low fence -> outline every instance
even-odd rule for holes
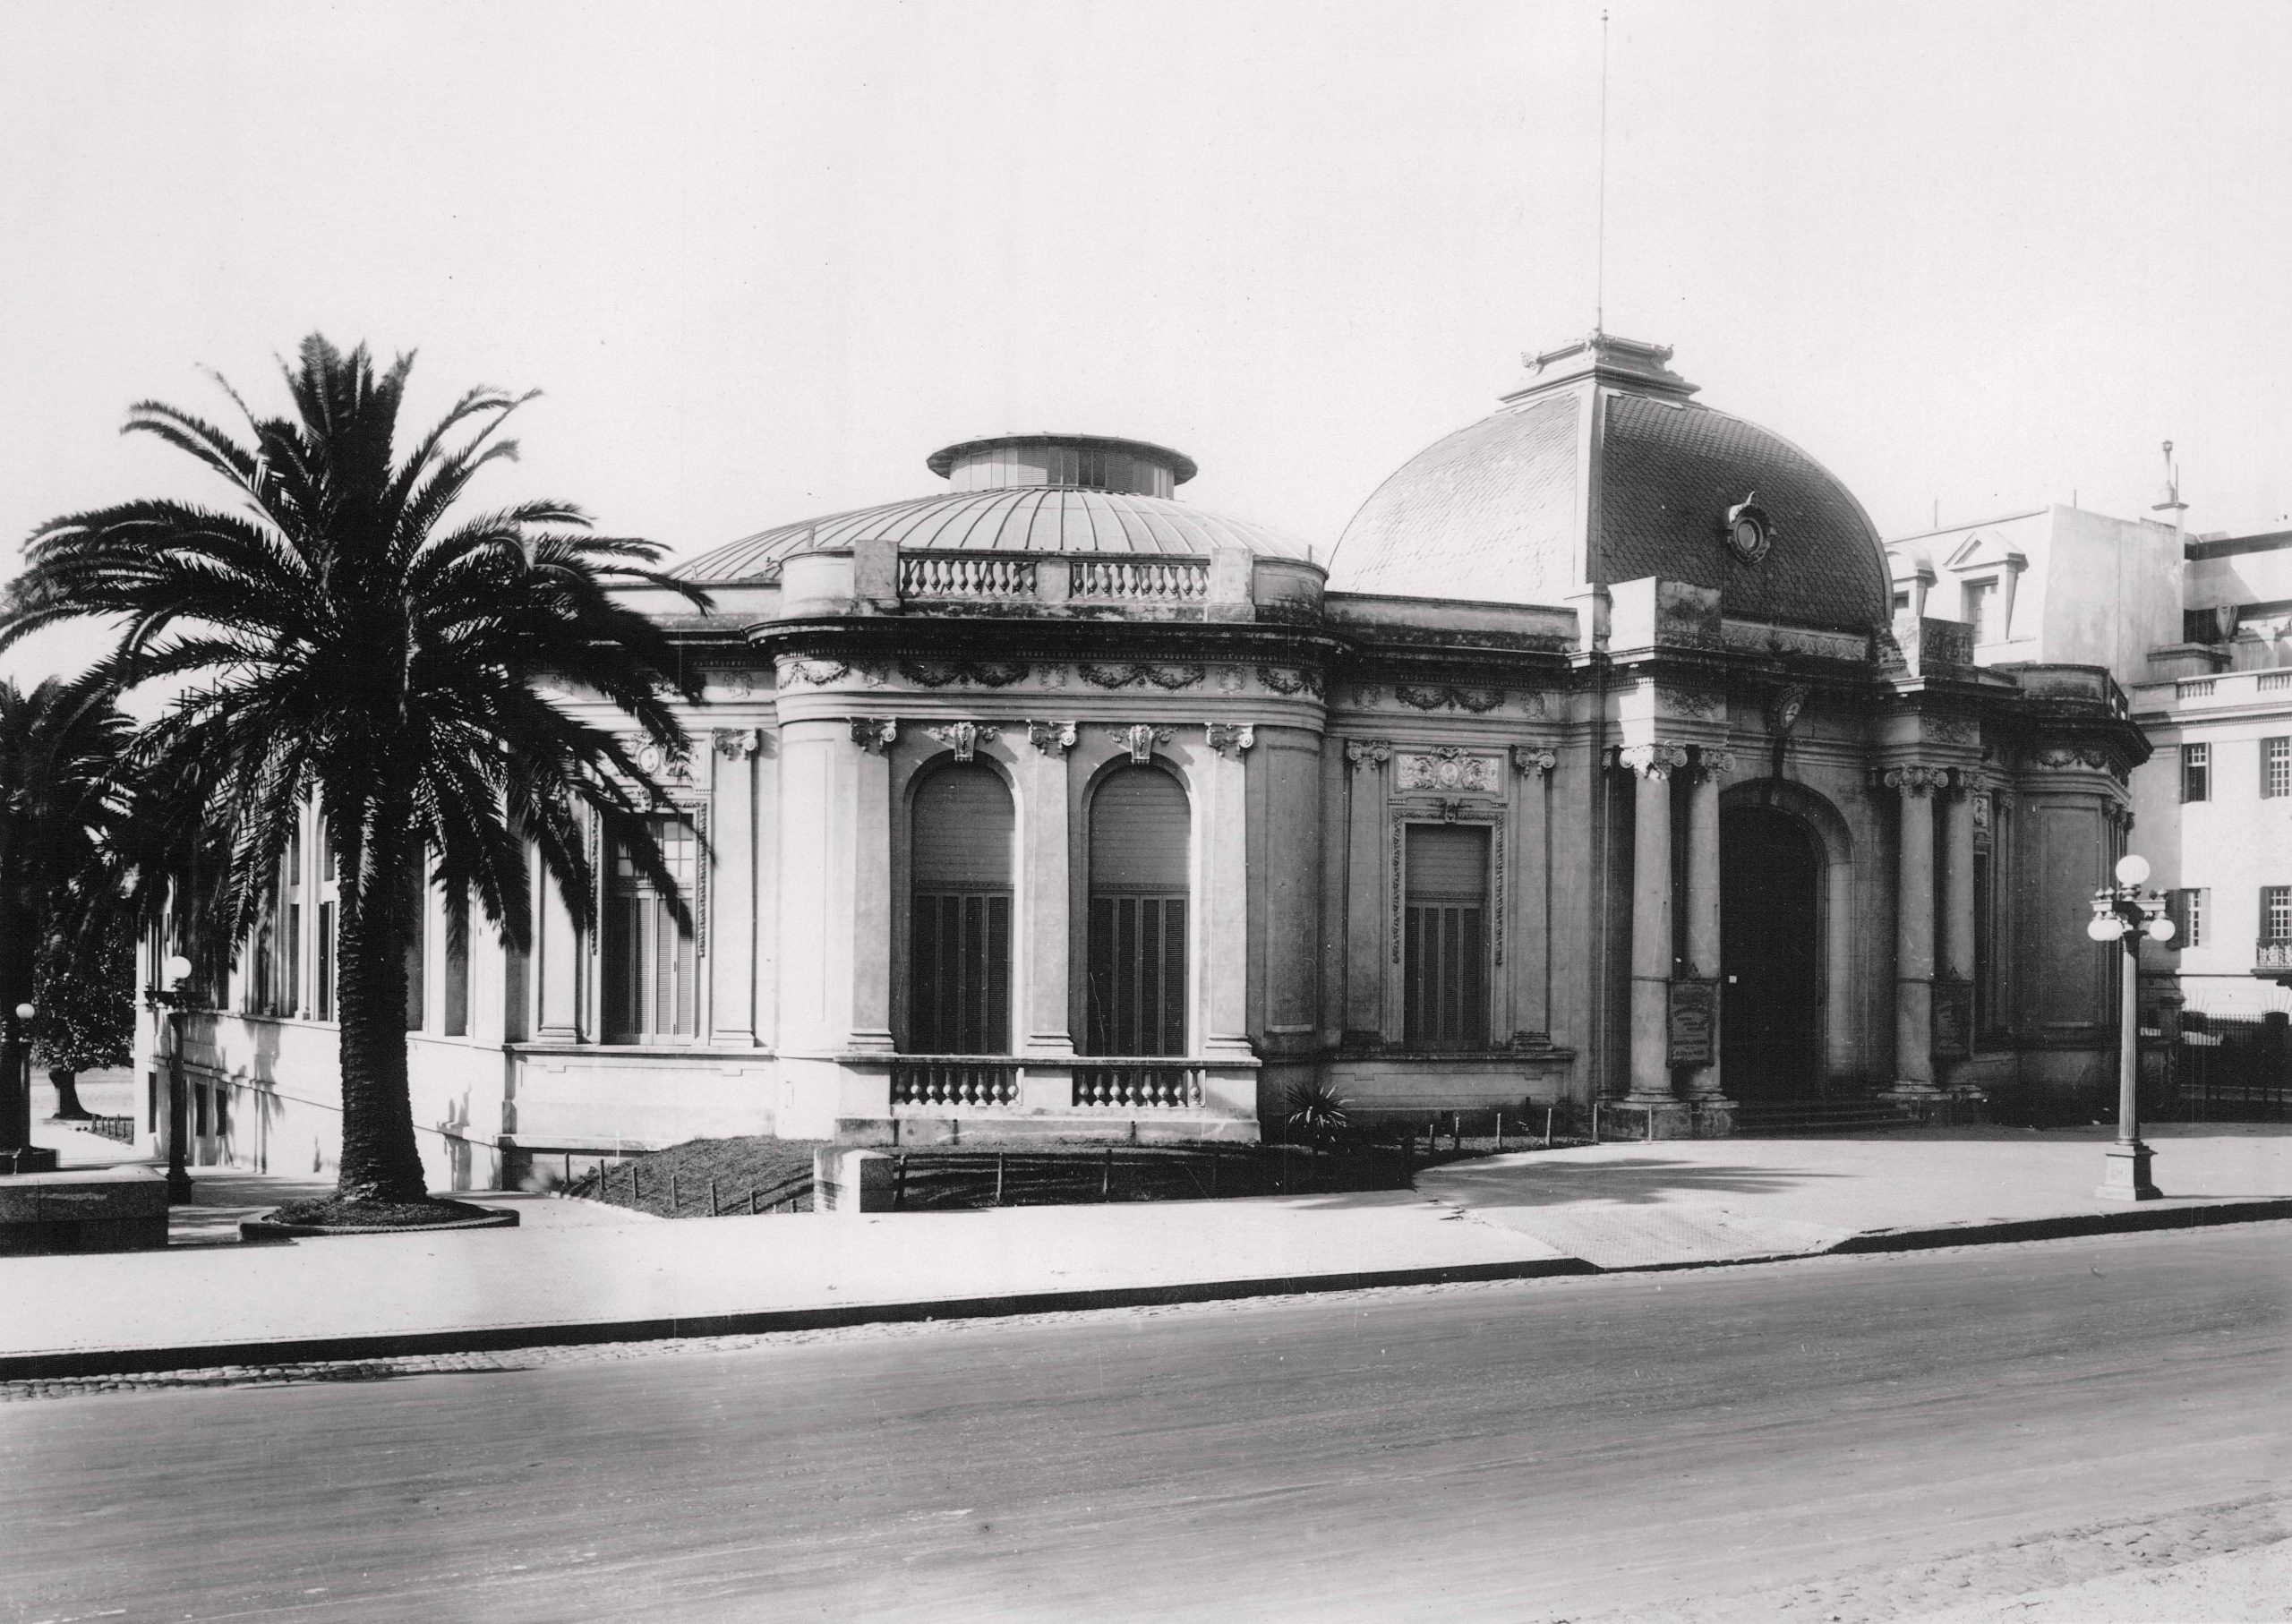
[[[641,1160],[618,1165],[605,1163],[569,1183],[562,1194],[673,1218],[798,1212],[814,1210],[815,1192],[813,1175],[806,1172],[770,1184],[730,1185],[716,1178],[684,1178],[673,1171],[664,1175],[655,1171],[647,1178]]]
[[[2192,1010],[2182,1012],[2177,1041],[2162,1047],[2169,1058],[2158,1098],[2145,1107],[2156,1119],[2194,1121],[2282,1121],[2292,1113],[2292,1043],[2288,1043],[2288,1016],[2279,1012],[2254,1018],[2222,1017]]]
[[[124,1143],[133,1143],[137,1136],[135,1118],[132,1116],[109,1116],[97,1115],[73,1124],[91,1133]]]

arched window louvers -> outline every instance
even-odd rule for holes
[[[945,765],[924,780],[912,802],[910,936],[909,1052],[942,1055],[1002,1055],[1010,1052],[1012,877],[1014,817],[1010,792],[993,768],[975,763]]]
[[[1148,766],[1125,766],[1106,778],[1092,800],[1090,837],[1087,1043],[1093,1055],[1173,1056],[1186,1054],[1187,955],[1191,833],[1190,810],[1184,790],[1168,773]]]

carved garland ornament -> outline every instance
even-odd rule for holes
[[[1159,664],[1150,662],[1108,664],[1082,662],[1076,669],[1084,680],[1099,688],[1113,689],[1150,684],[1171,691],[1198,685],[1205,680],[1206,671],[1202,664]]]
[[[1287,697],[1306,692],[1318,699],[1324,694],[1324,684],[1321,672],[1309,668],[1287,668],[1259,666],[1256,671],[1259,680],[1270,691]]]
[[[1429,712],[1444,708],[1460,709],[1472,714],[1484,714],[1501,705],[1504,697],[1502,690],[1444,685],[1428,687],[1397,685],[1394,690],[1396,698],[1401,703],[1419,710]]]
[[[1029,675],[1030,666],[1018,661],[937,661],[902,660],[897,667],[902,677],[922,687],[935,688],[953,684],[977,685],[998,688],[1016,683]]]

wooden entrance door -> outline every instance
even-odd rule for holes
[[[1726,809],[1722,819],[1722,1058],[1723,1087],[1730,1097],[1749,1103],[1809,1098],[1819,1092],[1822,995],[1821,910],[1822,851],[1814,833],[1794,816],[1769,807]]]

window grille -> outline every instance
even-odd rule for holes
[[[1411,825],[1406,832],[1404,945],[1405,1037],[1410,1047],[1475,1049],[1487,1047],[1488,961],[1487,916],[1490,866],[1490,830],[1483,825]]]
[[[1009,792],[993,768],[977,764],[944,765],[924,781],[912,800],[908,1049],[924,1055],[996,1055],[1010,1050],[1013,804]]]

